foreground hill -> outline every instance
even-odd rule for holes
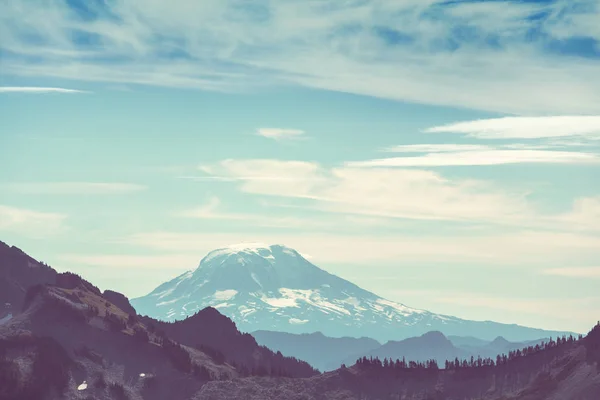
[[[232,319],[241,330],[248,332],[263,330],[297,333],[321,332],[330,337],[370,337],[382,342],[417,336],[433,330],[442,332],[447,335],[474,336],[491,341],[499,335],[513,341],[534,340],[542,337],[559,336],[566,332],[555,332],[487,321],[471,321],[412,308],[383,298],[363,289],[348,281],[327,272],[310,263],[295,250],[279,245],[268,246],[242,244],[212,251],[202,259],[196,270],[187,272],[161,285],[146,296],[131,300],[138,313],[167,321],[182,319],[209,305]]]
[[[140,317],[140,320],[153,329],[166,335],[179,343],[204,350],[212,355],[214,359],[222,361],[226,360],[236,366],[243,375],[272,375],[298,377],[309,377],[317,373],[308,363],[289,357],[284,357],[281,352],[274,352],[263,346],[259,346],[254,337],[249,334],[238,331],[235,324],[228,318],[219,313],[216,309],[209,307],[183,320],[170,323],[155,320],[148,317]]]
[[[103,293],[94,285],[71,273],[58,273],[49,267],[39,269],[34,260],[18,249],[9,247],[0,260],[3,270],[11,270],[11,276],[24,277],[28,279],[11,279],[15,287],[24,288],[11,293],[13,304],[21,304],[20,308],[12,307],[10,318],[0,318],[0,400],[35,399],[163,399],[186,400],[193,396],[207,381],[218,379],[229,379],[252,375],[267,376],[309,377],[319,373],[307,363],[275,353],[257,344],[251,336],[238,331],[234,323],[214,309],[203,310],[187,320],[171,324],[136,315],[127,298],[118,292],[107,291]],[[35,271],[42,271],[43,279],[35,276]],[[53,277],[53,284],[48,283],[48,276]]]
[[[54,283],[56,278],[57,272],[50,267],[36,260],[29,256],[20,249],[16,247],[12,247],[1,241],[0,242],[0,306],[4,307],[6,303],[9,303],[11,308],[17,310],[21,309],[25,294],[29,287],[37,284]]]
[[[197,349],[179,344],[166,337],[150,332],[147,326],[106,300],[98,290],[73,275],[60,275],[58,285],[37,285],[30,288],[25,299],[23,312],[19,313],[0,327],[0,388],[0,399],[77,399],[84,395],[94,398],[129,399],[137,398],[152,399],[174,398],[187,399],[199,390],[209,379],[235,378],[239,374],[231,365],[216,362],[211,356]]]
[[[204,386],[193,399],[200,400],[227,400],[231,399],[264,400],[286,399],[291,400],[322,400],[333,399],[356,400],[390,400],[394,399],[411,400],[594,400],[600,399],[600,323],[584,339],[551,344],[546,348],[529,348],[525,351],[513,352],[495,365],[494,359],[470,362],[465,360],[445,369],[439,369],[433,364],[427,368],[422,365],[399,366],[395,363],[365,360],[351,367],[341,369],[307,379],[268,379],[254,378],[236,379],[224,382],[211,382]]]

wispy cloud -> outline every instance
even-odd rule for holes
[[[24,194],[37,194],[60,195],[91,195],[114,194],[122,194],[146,190],[146,186],[128,183],[108,182],[101,183],[97,182],[40,182],[38,183],[8,183],[0,184],[0,187],[6,190]]]
[[[65,228],[64,222],[67,217],[65,214],[44,212],[4,205],[0,205],[0,231],[12,232],[30,237],[44,237],[58,233]]]
[[[260,128],[257,130],[257,134],[264,137],[277,140],[292,139],[297,139],[306,133],[302,130],[294,129],[270,128]]]
[[[382,149],[383,152],[391,153],[410,154],[410,156],[400,156],[360,161],[349,162],[345,165],[352,167],[430,167],[453,166],[475,166],[529,163],[556,164],[600,164],[600,153],[595,150],[596,139],[600,139],[600,117],[592,116],[554,116],[552,117],[510,117],[469,121],[449,124],[426,129],[425,133],[451,133],[464,135],[481,140],[497,139],[497,140],[520,139],[524,142],[495,144],[461,143],[415,144],[393,146]],[[573,149],[584,147],[587,151]]]
[[[58,254],[57,259],[63,264],[74,265],[78,267],[82,265],[86,266],[102,268],[103,270],[120,269],[124,268],[145,270],[154,269],[160,270],[169,269],[191,269],[195,268],[200,260],[201,255],[195,254],[144,255],[118,254],[74,254]]]
[[[475,151],[492,149],[492,147],[486,145],[468,144],[412,144],[410,145],[401,145],[393,146],[383,149],[384,152],[399,153],[427,153],[450,152]]]
[[[563,268],[552,268],[544,270],[543,274],[563,277],[578,278],[600,278],[600,267],[567,267]]]
[[[90,92],[79,90],[62,88],[48,87],[0,87],[0,93],[29,93],[33,94],[56,93],[88,93]]]
[[[571,46],[562,52],[558,44],[583,36],[596,43],[600,38],[596,22],[600,16],[600,10],[593,1],[580,9],[564,1],[542,2],[446,2],[430,0],[343,2],[332,0],[317,2],[268,2],[249,7],[236,1],[210,1],[190,7],[187,1],[179,0],[166,5],[159,2],[101,2],[92,7],[85,1],[71,8],[72,2],[10,3],[1,5],[2,30],[3,72],[10,75],[55,77],[68,79],[218,90],[242,90],[264,85],[291,84],[413,102],[464,107],[516,114],[571,113],[597,114],[600,110],[600,82],[597,78],[598,62],[597,52]]]
[[[315,163],[272,160],[225,160],[212,168],[219,176],[234,177],[249,175],[270,178],[285,178],[277,181],[273,179],[241,181],[240,188],[243,192],[272,196],[301,198],[314,201],[312,206],[335,213],[344,213],[375,217],[382,216],[395,218],[445,220],[460,220],[467,221],[496,219],[505,220],[529,214],[528,206],[519,195],[511,195],[482,182],[472,181],[451,181],[432,171],[384,168],[380,169],[371,169],[346,167],[327,169]]]
[[[176,212],[172,215],[179,217],[209,220],[235,222],[245,222],[250,224],[254,227],[295,229],[304,228],[320,228],[333,227],[332,222],[315,219],[310,219],[286,216],[265,215],[258,213],[244,213],[228,212],[221,209],[222,202],[218,197],[214,196],[209,199],[207,203],[198,207]]]
[[[442,153],[431,153],[420,156],[398,157],[352,162],[346,164],[351,167],[428,167],[451,166],[476,166],[524,163],[569,164],[589,164],[600,163],[600,155],[592,153],[559,151],[539,150],[513,150],[492,149],[488,150],[458,151],[446,151]]]
[[[545,116],[543,117],[509,117],[461,122],[429,128],[424,131],[430,133],[448,133],[463,134],[482,139],[525,139],[574,137],[600,140],[600,116]]]
[[[575,198],[572,208],[559,213],[549,214],[540,211],[534,202],[528,200],[529,192],[502,187],[491,182],[465,178],[449,178],[440,173],[428,170],[385,166],[370,168],[354,165],[326,168],[316,163],[262,159],[258,160],[226,160],[204,169],[220,177],[232,179],[242,192],[263,196],[295,198],[304,202],[301,207],[329,213],[411,220],[449,221],[463,224],[474,223],[497,224],[506,226],[539,227],[573,230],[597,230],[600,225],[600,217],[597,198]],[[472,155],[465,154],[468,163],[458,164],[459,157],[452,153],[439,153],[439,158],[448,155],[448,159],[440,158],[437,163],[445,165],[476,165],[490,162],[482,158],[478,151]],[[508,161],[491,159],[496,163]],[[245,179],[249,174],[254,179]]]

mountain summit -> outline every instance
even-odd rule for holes
[[[467,321],[454,317],[436,314],[384,299],[314,265],[304,258],[298,251],[282,245],[240,244],[211,251],[203,258],[196,270],[187,272],[161,285],[146,296],[131,300],[138,313],[169,321],[182,319],[205,307],[212,306],[232,319],[240,329],[245,331],[266,330],[296,333],[309,333],[319,331],[329,336],[368,336],[382,341],[397,340],[437,330],[445,334],[472,335],[491,340],[499,335],[516,340],[534,339],[559,333],[497,323]]]

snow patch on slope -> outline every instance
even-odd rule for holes
[[[182,297],[175,298],[171,300],[161,302],[157,303],[157,305],[158,307],[167,305],[179,302],[181,300],[187,296],[180,296]]]
[[[282,308],[294,307],[299,308],[305,305],[314,307],[327,314],[331,312],[338,314],[351,315],[350,311],[343,307],[330,301],[326,298],[322,297],[320,292],[318,290],[282,288],[278,290],[282,297],[269,297],[263,294],[260,298],[260,300],[269,305],[275,308],[273,311]]]
[[[226,301],[231,299],[236,296],[238,292],[236,290],[230,289],[229,290],[217,291],[212,296],[215,300],[220,301]]]
[[[253,271],[251,274],[252,279],[262,288],[263,287],[259,280],[257,276]]]
[[[290,318],[289,321],[290,324],[298,325],[299,324],[304,324],[310,321],[308,320],[303,320],[296,318]]]
[[[394,302],[382,298],[378,298],[376,302],[379,304],[392,308],[399,313],[405,316],[413,314],[419,314],[428,313],[426,312],[427,311],[410,308],[401,304]]]
[[[1,325],[7,322],[12,319],[12,314],[9,313],[9,314],[1,319],[0,320],[0,325]]]

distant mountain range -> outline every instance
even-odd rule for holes
[[[308,334],[294,334],[282,332],[268,331],[256,331],[252,333],[258,343],[269,348],[274,351],[281,351],[282,354],[295,357],[303,360],[322,371],[331,371],[339,368],[342,363],[347,362],[348,359],[353,358],[351,364],[355,362],[358,357],[368,353],[382,346],[379,342],[370,338],[354,338],[350,337],[334,338],[325,336],[320,332]]]
[[[540,339],[535,341],[519,342],[510,342],[500,336],[492,341],[486,341],[473,338],[455,336],[447,338],[440,332],[429,332],[423,335],[398,341],[390,341],[382,345],[374,339],[366,338],[338,338],[326,337],[320,332],[309,334],[294,334],[270,331],[256,331],[251,334],[256,338],[257,342],[275,351],[281,351],[284,355],[296,357],[308,362],[323,372],[338,369],[342,364],[353,365],[358,358],[363,356],[372,357],[425,361],[435,359],[438,363],[443,365],[446,360],[461,359],[480,356],[494,358],[499,354],[507,354],[513,350],[535,345],[549,339]]]
[[[253,378],[224,382],[208,382],[193,400],[216,399],[234,399],[257,400],[301,399],[390,400],[394,399],[415,400],[600,400],[600,323],[584,339],[552,346],[523,355],[514,356],[498,365],[470,366],[465,359],[460,366],[447,369],[421,366],[406,367],[377,360],[362,362],[358,364],[306,379],[280,380]]]
[[[535,340],[541,337],[557,336],[571,333],[550,331],[487,321],[471,321],[412,308],[383,298],[337,276],[330,274],[307,261],[301,254],[290,248],[280,245],[271,246],[242,244],[212,251],[202,259],[197,269],[185,273],[161,285],[145,296],[131,300],[139,314],[167,321],[182,319],[205,307],[214,307],[234,321],[241,330],[248,332],[262,330],[301,333],[321,332],[330,337],[370,337],[382,342],[418,336],[431,331],[440,331],[446,335],[473,336],[486,340],[492,340],[498,336],[514,341]]]

